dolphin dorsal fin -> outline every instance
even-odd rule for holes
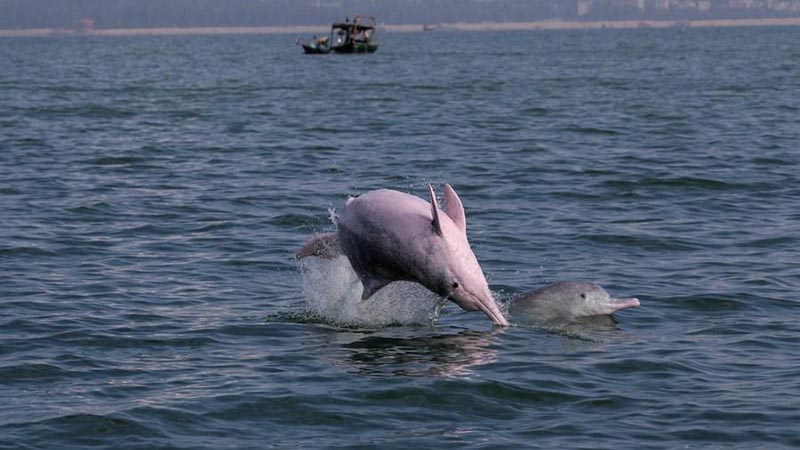
[[[445,199],[446,213],[458,227],[460,229],[466,234],[466,221],[464,209],[459,197],[453,188],[448,184],[446,184],[444,198]]]
[[[439,216],[439,208],[434,191],[431,185],[428,184],[432,214],[432,225],[435,233],[439,235],[439,236],[443,236],[443,233]]]

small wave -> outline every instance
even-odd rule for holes
[[[97,104],[87,104],[82,106],[62,108],[50,108],[50,112],[56,114],[73,115],[79,117],[103,119],[126,118],[137,116],[137,112],[109,106]]]
[[[594,127],[568,127],[563,130],[565,131],[579,134],[592,135],[606,135],[610,136],[623,134],[619,132],[614,130]]]
[[[68,208],[67,211],[76,215],[82,216],[105,215],[114,214],[118,211],[115,206],[109,203],[102,201],[98,201],[93,203]]]
[[[357,99],[357,104],[362,106],[366,106],[378,104],[391,103],[395,103],[401,101],[397,97],[393,96],[380,95],[378,96],[368,97],[361,99]]]
[[[421,91],[425,92],[432,91],[445,91],[449,89],[463,89],[466,87],[463,85],[450,84],[449,86],[441,84],[415,84],[411,85],[405,86],[406,89],[410,91]]]
[[[204,224],[192,229],[187,231],[187,233],[200,234],[204,233],[208,233],[230,229],[235,228],[235,223],[228,221],[215,221],[215,222]]]
[[[628,235],[606,234],[594,234],[592,235],[581,235],[580,238],[587,241],[598,244],[620,245],[624,246],[640,248],[644,250],[663,251],[690,251],[697,250],[698,246],[686,240],[683,240],[673,237],[636,236]]]
[[[753,163],[757,165],[768,166],[792,166],[796,163],[787,159],[774,157],[756,157],[752,159]]]
[[[653,187],[662,188],[684,188],[693,189],[724,190],[734,188],[735,185],[722,181],[712,179],[688,177],[680,177],[676,178],[652,178],[633,181],[625,180],[610,180],[603,182],[604,186],[616,188]]]
[[[610,180],[603,182],[603,185],[611,188],[622,189],[636,189],[680,191],[710,191],[715,192],[728,191],[753,192],[774,190],[779,187],[771,183],[760,181],[749,181],[736,182],[707,178],[685,176],[687,177],[661,178],[644,178],[637,180]]]
[[[21,195],[22,191],[18,189],[11,187],[3,187],[1,188],[0,189],[0,195]]]
[[[676,306],[684,307],[694,311],[709,312],[732,311],[744,309],[748,307],[747,303],[738,299],[711,294],[704,295],[695,295],[676,298],[669,300],[669,304]]]
[[[57,253],[36,247],[30,246],[20,246],[18,247],[8,247],[4,248],[0,247],[0,257],[5,256],[55,256]]]
[[[318,226],[326,224],[325,222],[320,221],[318,216],[295,214],[283,214],[270,218],[269,223],[276,226],[290,228],[307,227],[311,225]]]
[[[118,447],[107,439],[113,439],[118,444],[127,443],[126,437],[136,437],[140,439],[147,437],[164,437],[161,433],[134,420],[126,418],[95,414],[79,413],[48,419],[32,424],[24,424],[28,427],[38,428],[41,433],[50,435],[50,438],[58,437],[64,444],[84,447],[95,446],[101,442],[112,444],[109,448]]]
[[[444,300],[416,283],[408,282],[394,282],[379,291],[365,302],[361,300],[363,286],[346,258],[342,256],[331,261],[315,258],[305,258],[301,264],[301,268],[306,305],[310,313],[323,320],[337,325],[377,327],[392,325],[430,325],[436,321]]]
[[[193,335],[189,334],[170,337],[155,334],[151,335],[134,334],[134,330],[124,328],[108,332],[95,332],[84,329],[80,330],[73,330],[50,334],[37,340],[44,341],[48,340],[68,343],[74,346],[105,349],[128,348],[168,348],[172,347],[183,348],[198,348],[220,342],[211,336]]]
[[[340,426],[345,423],[352,424],[352,418],[347,417],[337,411],[336,405],[325,399],[320,399],[320,395],[303,395],[291,394],[275,396],[268,396],[258,391],[258,393],[219,396],[214,399],[221,407],[206,414],[205,417],[227,421],[235,420],[251,421],[255,418],[277,424],[294,426],[300,423],[312,423],[316,426]]]
[[[38,381],[42,381],[63,376],[69,373],[68,371],[53,365],[42,363],[26,363],[22,364],[0,367],[0,378],[5,383],[12,383],[16,381],[20,381],[29,382],[33,380]]]
[[[552,111],[550,109],[542,107],[526,107],[521,110],[521,115],[528,117],[544,117],[550,115]]]
[[[99,157],[90,160],[86,162],[91,165],[104,166],[115,166],[130,165],[138,163],[143,161],[143,158],[127,156],[109,156],[105,157]]]
[[[690,374],[701,373],[700,369],[693,367],[689,364],[662,358],[657,359],[653,358],[628,358],[611,361],[605,361],[594,364],[593,369],[606,375],[616,376],[637,373],[645,373],[658,374],[662,377],[672,377],[683,376]]]
[[[735,185],[730,183],[718,180],[706,178],[688,177],[677,177],[675,178],[642,180],[641,184],[653,186],[674,187],[681,187],[702,189],[711,190],[725,190],[733,188]]]
[[[773,251],[776,249],[785,248],[797,248],[797,244],[798,238],[795,236],[784,235],[786,236],[778,236],[751,240],[740,244],[744,247],[749,248],[767,249]]]

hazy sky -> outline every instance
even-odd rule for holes
[[[249,26],[325,24],[359,13],[375,15],[384,23],[421,23],[500,21],[526,21],[558,18],[567,19],[659,19],[800,16],[800,0],[772,0],[773,8],[768,10],[766,0],[752,0],[758,7],[746,9],[731,9],[728,0],[705,0],[700,2],[684,0],[669,0],[673,4],[667,9],[658,9],[655,0],[585,0],[581,9],[577,0],[0,0],[0,28],[73,27],[82,18],[93,18],[97,28],[172,26]],[[704,4],[703,11],[697,9],[698,3]]]

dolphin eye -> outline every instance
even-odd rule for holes
[[[459,287],[459,283],[457,282],[453,282],[452,287],[454,289],[458,289]]]
[[[581,293],[580,296],[582,299],[586,299],[586,295],[585,293]]]

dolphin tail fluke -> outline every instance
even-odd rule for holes
[[[336,233],[327,233],[323,234],[317,235],[308,240],[296,254],[296,258],[300,259],[309,256],[314,256],[326,259],[334,259],[342,254],[341,244]]]

